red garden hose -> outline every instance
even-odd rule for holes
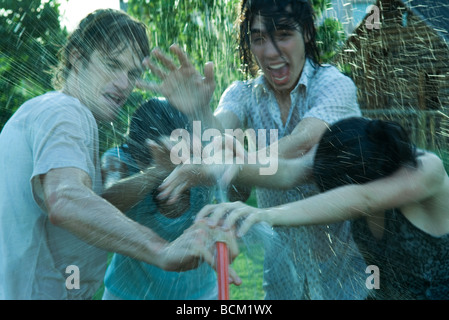
[[[217,268],[218,290],[218,300],[229,300],[229,255],[227,246],[225,242],[218,241],[216,242],[217,256]]]

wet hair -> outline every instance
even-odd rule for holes
[[[144,164],[149,165],[151,162],[151,153],[146,143],[146,139],[150,139],[157,142],[162,136],[170,136],[175,129],[184,129],[190,131],[189,122],[187,116],[176,109],[164,99],[160,98],[153,98],[140,105],[133,115],[131,119],[127,141],[128,150],[134,159],[139,161]]]
[[[404,165],[417,165],[417,153],[415,145],[411,142],[408,135],[402,126],[396,122],[380,120],[372,120],[360,117],[355,117],[342,120],[333,125],[325,132],[320,141],[315,156],[313,170],[314,178],[322,192],[347,184],[361,184],[390,175]]]
[[[97,49],[104,55],[116,54],[127,48],[131,47],[136,54],[141,60],[150,54],[149,40],[147,28],[143,23],[136,20],[123,11],[111,9],[99,9],[86,16],[68,38],[66,44],[58,53],[59,63],[57,67],[54,71],[53,80],[53,86],[56,88],[62,88],[72,68],[70,56],[76,49],[86,63],[90,61],[91,54]]]
[[[251,32],[251,24],[255,15],[261,15],[264,19],[264,24],[268,34],[273,42],[275,46],[277,46],[274,40],[274,32],[277,30],[298,30],[309,40],[305,45],[305,51],[306,57],[310,58],[317,66],[320,62],[320,56],[316,41],[315,14],[312,6],[309,0],[241,0],[239,7],[240,9],[237,25],[239,32],[238,40],[239,44],[239,53],[243,71],[246,75],[250,74],[255,77],[259,68],[255,62],[251,52],[250,36]]]

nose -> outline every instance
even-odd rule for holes
[[[274,42],[274,40],[269,38],[264,44],[264,52],[266,57],[271,57],[278,56],[280,55],[279,50],[276,46]]]
[[[114,79],[114,84],[117,88],[122,89],[127,89],[130,85],[131,84],[129,80],[128,73],[123,71],[119,73],[118,73],[115,80]]]

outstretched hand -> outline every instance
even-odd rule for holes
[[[215,139],[204,149],[215,150],[212,156],[202,154],[203,149],[198,151],[203,157],[197,161],[173,153],[170,155],[172,162],[182,163],[174,169],[159,187],[159,192],[158,199],[163,200],[167,200],[167,203],[175,203],[181,194],[187,190],[198,185],[209,186],[218,184],[222,190],[227,190],[228,187],[238,175],[241,167],[238,163],[244,163],[245,157],[246,156],[244,147],[235,139],[231,136],[225,134],[223,138]],[[170,146],[169,141],[162,141],[163,146],[158,149],[165,147],[166,153]],[[201,145],[201,143],[193,143],[193,145]],[[199,138],[193,135],[193,139],[199,139]],[[228,155],[231,159],[225,159]],[[197,155],[197,151],[192,153]]]
[[[221,229],[227,232],[237,227],[237,236],[241,237],[246,234],[251,227],[255,224],[262,221],[268,222],[270,225],[269,217],[266,213],[269,211],[250,206],[242,202],[238,201],[238,202],[223,203],[210,205],[205,206],[196,216],[196,223],[205,223],[213,228],[220,226]]]
[[[153,49],[152,54],[162,65],[165,69],[161,68],[148,58],[145,59],[143,63],[155,75],[163,82],[161,84],[147,82],[139,79],[135,86],[143,90],[147,90],[159,93],[166,97],[169,102],[180,111],[188,115],[201,114],[206,111],[210,110],[209,106],[215,87],[213,64],[212,62],[206,63],[203,76],[197,71],[183,50],[179,46],[174,44],[170,47],[170,51],[177,56],[180,66],[178,67],[173,60],[158,49]]]

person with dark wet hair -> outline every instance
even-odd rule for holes
[[[313,175],[321,191],[326,191],[347,184],[368,182],[391,174],[403,165],[411,164],[416,166],[416,149],[410,140],[405,130],[398,123],[389,121],[350,118],[341,121],[331,127],[322,137],[315,154]]]
[[[243,218],[238,231],[241,235],[245,234],[253,224],[264,221],[271,225],[290,226],[324,224],[347,220],[351,222],[352,235],[367,264],[372,267],[366,275],[371,277],[369,299],[395,300],[422,299],[445,300],[449,299],[449,250],[449,215],[446,209],[449,205],[449,178],[442,161],[436,154],[423,150],[417,149],[402,126],[395,122],[360,118],[351,118],[340,121],[329,127],[318,144],[314,158],[312,175],[323,192],[307,199],[275,207],[263,209],[251,208],[239,202],[207,207],[198,216],[210,216],[216,222],[227,213],[224,230]]]
[[[173,167],[168,159],[167,165],[159,165],[153,155],[148,140],[157,142],[166,137],[170,137],[173,131],[181,129],[191,133],[192,130],[187,117],[169,104],[164,98],[153,98],[140,105],[132,116],[126,142],[120,146],[109,149],[102,157],[102,167],[105,185],[103,196],[118,207],[130,218],[149,228],[167,241],[173,241],[192,225],[196,213],[205,205],[211,202],[212,189],[207,187],[196,187],[186,191],[175,204],[169,205],[157,199],[155,190]],[[159,267],[116,253],[112,258],[105,275],[105,285],[104,300],[213,300],[218,298],[217,280],[214,269],[206,263],[202,263],[196,269],[182,272],[165,271]],[[146,172],[150,167],[151,172],[144,181],[140,172]],[[157,175],[153,170],[157,167]]]
[[[239,51],[244,73],[253,77],[257,76],[260,67],[254,59],[253,53],[251,52],[252,42],[255,42],[257,36],[252,31],[250,23],[255,14],[265,17],[263,24],[266,32],[265,36],[269,38],[276,50],[281,51],[278,45],[279,35],[279,31],[285,32],[292,31],[300,31],[306,39],[304,51],[306,56],[317,66],[321,64],[319,51],[316,41],[316,36],[315,17],[313,9],[308,0],[272,1],[262,1],[244,0],[239,3],[240,13],[237,25],[239,32]]]

